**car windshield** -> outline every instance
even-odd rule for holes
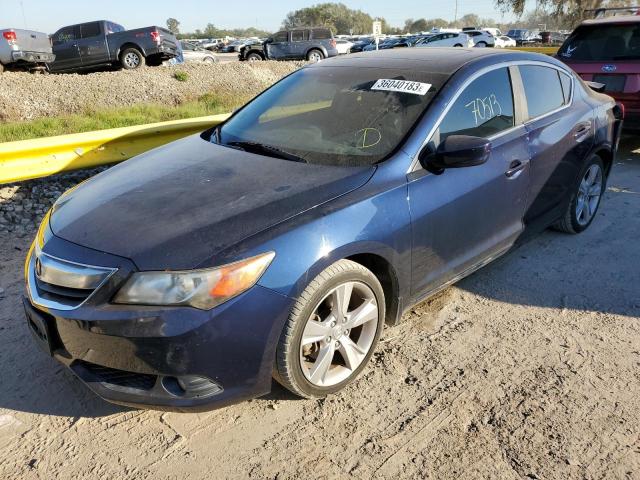
[[[446,79],[447,75],[427,73],[423,70],[408,70],[385,68],[354,68],[318,65],[310,68],[304,68],[285,78],[252,101],[214,132],[211,138],[212,142],[261,154],[314,164],[346,166],[361,166],[379,163],[396,150],[410,132]]]
[[[559,50],[559,55],[566,59],[582,61],[608,61],[630,59],[640,59],[640,21],[636,24],[598,25],[579,27],[567,40]]]

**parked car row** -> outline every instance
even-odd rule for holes
[[[53,72],[72,72],[109,67],[117,67],[130,70],[139,68],[144,65],[156,66],[167,60],[174,58],[179,54],[178,42],[176,38],[169,30],[156,26],[127,30],[122,26],[111,21],[101,20],[63,27],[50,36],[44,33],[13,29],[2,30],[0,41],[0,72],[6,68],[18,68],[30,70],[47,70]]]

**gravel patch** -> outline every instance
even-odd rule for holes
[[[93,169],[81,170],[73,172],[54,175],[49,177],[7,185],[0,186],[0,235],[12,234],[18,237],[22,237],[33,234],[37,229],[41,219],[61,194],[81,182],[109,168],[105,166]]]
[[[138,71],[117,71],[80,74],[35,75],[19,72],[2,73],[0,93],[0,121],[7,122],[31,120],[39,118],[94,111],[106,108],[123,107],[147,103],[161,103],[167,105],[176,105],[199,97],[206,93],[256,95],[276,81],[303,66],[303,62],[231,62],[208,65],[202,64],[189,64],[168,67],[144,68]],[[188,81],[180,81],[175,78],[176,71],[185,71],[188,75]]]

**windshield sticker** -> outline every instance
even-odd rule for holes
[[[371,90],[397,92],[423,96],[428,92],[432,85],[431,84],[412,81],[387,79],[379,79],[371,88]]]

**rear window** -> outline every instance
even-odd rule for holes
[[[640,21],[636,24],[601,25],[585,26],[579,27],[567,40],[559,50],[560,57],[570,60],[583,61],[594,61],[598,62],[631,59],[640,59]]]
[[[101,30],[99,22],[91,22],[93,23],[84,24],[80,26],[81,38],[89,38],[96,37],[101,35]]]
[[[318,40],[322,40],[331,39],[332,37],[331,31],[327,29],[313,29],[313,39]]]
[[[565,104],[565,100],[558,70],[548,67],[530,65],[518,66],[524,87],[527,103],[529,119],[535,118],[557,109]]]

